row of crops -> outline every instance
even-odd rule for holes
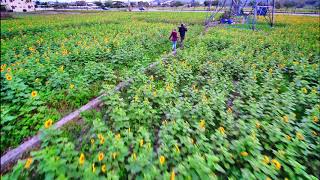
[[[158,14],[150,14],[149,16],[133,15],[122,13],[109,13],[107,14],[63,15],[47,16],[30,16],[13,20],[6,20],[1,23],[1,125],[1,154],[11,147],[15,147],[28,137],[37,133],[46,120],[56,121],[68,113],[86,103],[92,98],[98,95],[103,86],[113,85],[133,74],[140,68],[146,66],[171,48],[168,39],[171,28],[177,27],[176,19],[171,23],[163,23],[160,16],[158,22],[147,22]],[[196,36],[201,30],[200,25],[190,26],[190,37]],[[181,17],[180,21],[189,18],[188,14]]]
[[[201,14],[184,13],[180,16],[169,13],[164,14],[140,13],[110,25],[99,22],[106,14],[92,14],[93,22],[98,18],[99,23],[89,27],[77,27],[74,31],[89,28],[91,35],[74,36],[65,42],[68,52],[67,56],[51,51],[57,59],[37,62],[35,57],[28,65],[29,72],[17,77],[27,86],[23,107],[30,107],[30,104],[39,103],[36,109],[24,114],[26,119],[14,118],[10,121],[0,122],[2,127],[12,126],[13,130],[1,131],[2,134],[17,133],[24,128],[17,123],[29,122],[28,126],[43,130],[41,147],[19,162],[3,179],[32,178],[64,179],[69,178],[96,179],[100,178],[117,179],[281,179],[318,179],[320,162],[319,125],[319,58],[319,26],[317,18],[278,16],[278,27],[270,30],[260,23],[260,31],[253,32],[243,27],[222,27],[210,29],[205,35],[200,35]],[[104,107],[99,111],[83,112],[81,121],[70,124],[60,131],[53,130],[50,124],[63,114],[51,101],[65,102],[63,109],[78,107],[102,89],[110,94],[104,98]],[[167,34],[173,26],[170,22],[175,23],[182,20],[196,25],[190,27],[186,48],[178,52],[176,56],[169,56],[166,62],[162,62],[161,56],[168,49]],[[108,47],[114,36],[109,35],[107,43],[102,39],[89,39],[95,34],[101,32],[100,37],[115,31],[124,33],[125,38],[117,39],[120,45]],[[114,91],[113,87],[122,79],[132,75],[136,77],[131,86],[119,92]],[[77,37],[85,38],[91,51],[74,47],[74,43],[67,44]],[[46,85],[36,86],[26,78],[31,72],[35,74],[33,78],[43,75],[42,84],[51,79]],[[156,60],[161,63],[146,74],[136,70]],[[21,90],[12,90],[11,85],[17,75],[13,74],[11,80],[0,79],[8,83],[2,91],[8,93],[10,88],[14,93]],[[147,47],[140,48],[136,59],[127,52],[149,43]],[[12,106],[15,97],[0,105],[8,111]],[[58,32],[56,38],[72,32],[72,27]],[[77,49],[79,53],[97,52],[86,56],[76,56]],[[55,47],[53,39],[44,42],[50,47]],[[86,66],[89,61],[96,63],[91,70]],[[2,141],[12,143],[12,134]],[[124,59],[119,60],[116,55],[119,50]],[[24,58],[29,59],[37,54],[31,53]],[[0,41],[7,47],[11,41]],[[28,121],[36,115],[40,116],[33,121]],[[110,48],[113,56],[108,56],[108,48]],[[36,91],[38,96],[32,97],[32,91]],[[39,28],[50,28],[40,23]],[[127,31],[137,32],[128,36]],[[52,86],[52,82],[61,85],[56,87]],[[32,22],[38,20],[34,17],[30,17]],[[5,55],[12,51],[7,48]],[[63,42],[64,37],[55,42]],[[46,112],[38,111],[42,107]]]

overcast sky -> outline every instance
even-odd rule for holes
[[[40,2],[49,2],[47,1],[53,2],[57,2],[55,1],[62,2],[70,2],[83,1],[81,0],[40,0]],[[136,2],[140,1],[149,2],[153,0],[151,0],[130,0],[130,2]],[[100,0],[84,0],[87,2],[91,2],[98,1]],[[128,0],[120,0],[118,1],[128,2]],[[104,2],[109,0],[101,0],[101,2]]]

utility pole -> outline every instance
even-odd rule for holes
[[[256,20],[257,22],[257,0],[254,0],[254,18],[253,19],[252,30],[255,30]]]
[[[272,15],[271,19],[272,17],[271,22],[271,27],[275,26],[274,25],[274,20],[275,6],[275,0],[273,0],[272,3]]]

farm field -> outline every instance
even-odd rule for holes
[[[319,25],[319,17],[289,16],[276,16],[276,27],[270,29],[261,18],[257,27],[259,31],[253,31],[242,25],[232,26],[221,26],[204,30],[203,23],[206,13],[168,13],[161,12],[140,13],[109,12],[71,15],[35,15],[6,20],[1,20],[1,155],[42,130],[41,146],[21,160],[2,179],[35,178],[61,179],[72,178],[96,179],[100,178],[115,179],[296,179],[319,179],[320,154],[319,123],[320,60]],[[103,92],[109,92],[104,98],[104,105],[99,111],[94,110],[83,113],[81,120],[69,124],[61,130],[53,130],[52,124]],[[179,49],[174,57],[170,51],[169,32],[182,22],[189,25],[184,49]],[[112,90],[118,83],[130,77],[136,77],[129,87],[120,91]],[[145,74],[139,70],[154,62],[160,62],[157,66]]]

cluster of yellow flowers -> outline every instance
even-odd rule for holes
[[[201,119],[203,120],[200,120],[199,126],[201,129],[205,129],[205,120]]]
[[[296,135],[299,140],[304,140],[304,137],[302,133],[298,132],[297,131]]]
[[[283,116],[283,121],[286,123],[290,122],[289,121],[289,119],[287,115]]]
[[[82,165],[84,164],[85,158],[84,154],[82,153],[81,152],[79,159],[79,164]]]
[[[31,158],[28,158],[26,162],[24,167],[25,169],[29,169],[33,161],[34,160],[30,157]]]
[[[38,94],[37,91],[32,91],[31,94],[32,98],[35,98],[37,95]]]
[[[70,84],[69,87],[70,89],[74,89],[75,85],[74,84]]]
[[[100,144],[104,144],[105,140],[102,134],[98,134],[98,137],[100,141]]]
[[[219,127],[218,129],[221,134],[224,135],[225,134],[225,130],[224,127]]]
[[[119,132],[118,134],[115,135],[115,139],[118,140],[120,140],[121,136]]]
[[[53,120],[52,119],[48,119],[45,123],[45,125],[44,125],[46,129],[47,129],[52,126],[53,122]]]
[[[172,92],[173,88],[174,84],[173,86],[173,83],[167,83],[165,88],[167,92]]]
[[[101,151],[98,155],[98,160],[101,161],[104,159],[104,153],[102,152]]]
[[[163,165],[165,162],[165,158],[162,154],[159,158],[160,165]]]
[[[280,170],[281,168],[281,163],[275,159],[272,159],[271,161],[277,170]]]
[[[11,75],[7,73],[6,75],[5,75],[7,80],[10,81],[12,80],[12,76]]]
[[[244,151],[239,154],[242,154],[240,155],[244,157],[248,156],[248,152]]]

